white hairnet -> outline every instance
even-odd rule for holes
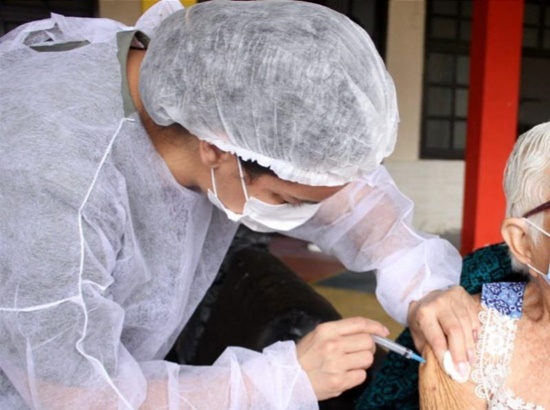
[[[179,0],[160,0],[149,8],[138,20],[135,25],[135,27],[148,36],[153,37],[156,29],[161,22],[168,16],[176,11],[183,10],[183,7]]]
[[[309,185],[338,185],[355,179],[371,171],[394,149],[398,118],[394,85],[367,33],[346,17],[323,6],[296,1],[272,0],[257,2],[220,0],[203,3],[175,13],[166,19],[157,30],[141,69],[140,90],[146,111],[158,125],[180,124],[199,138],[207,141],[246,160],[255,160],[261,165],[270,167],[280,178]]]

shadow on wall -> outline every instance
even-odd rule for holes
[[[449,230],[439,233],[438,235],[443,238],[450,242],[452,245],[460,251],[461,245],[461,231],[459,230]]]

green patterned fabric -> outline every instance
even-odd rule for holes
[[[356,405],[356,410],[385,409],[411,410],[419,408],[418,381],[418,363],[393,353],[389,353],[367,389],[361,396]],[[507,281],[525,281],[525,276],[512,272],[511,262],[508,252],[508,248],[504,243],[485,247],[475,251],[464,258],[460,284],[471,294],[480,293],[483,283]],[[410,348],[415,349],[411,334],[407,327],[396,340],[401,344]]]

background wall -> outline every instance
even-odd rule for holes
[[[424,58],[425,0],[390,0],[388,18],[386,63],[396,85],[401,122],[395,152],[386,160],[385,164],[401,190],[415,202],[414,226],[431,233],[446,234],[454,243],[461,227],[462,219],[464,172],[464,161],[454,160],[419,160],[422,105],[422,89]]]
[[[110,18],[128,25],[133,25],[135,23],[142,13],[142,0],[99,0],[99,16],[102,17]]]
[[[100,17],[107,17],[121,22],[128,25],[133,25],[144,11],[146,10],[159,0],[99,0],[99,13]],[[180,0],[183,6],[188,7],[197,3],[197,0]]]
[[[414,222],[415,226],[428,232],[443,234],[456,235],[461,230],[464,172],[464,161],[425,160],[412,162],[402,161],[389,161],[385,164],[402,192],[411,198],[415,204],[415,211]]]

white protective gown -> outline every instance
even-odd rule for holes
[[[116,35],[129,29],[108,20],[62,18],[55,15],[50,19],[22,26],[0,41],[0,212],[0,409],[121,409],[140,408],[196,409],[308,409],[318,407],[309,381],[297,362],[294,343],[278,343],[259,353],[231,347],[210,367],[180,366],[163,360],[217,273],[237,227],[211,205],[205,195],[179,186],[151,143],[127,97],[123,63],[132,34]],[[434,289],[458,282],[461,257],[446,241],[418,234],[411,229],[412,205],[398,190],[383,167],[364,180],[352,184],[325,202],[315,217],[291,235],[314,241],[324,250],[337,256],[348,268],[361,271],[377,267],[377,296],[390,314],[404,323],[408,302]]]

